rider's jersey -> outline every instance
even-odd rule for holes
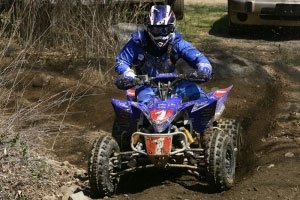
[[[149,42],[150,41],[149,37],[145,31],[138,31],[133,33],[131,38],[127,44],[123,48],[120,52],[116,59],[116,64],[115,69],[118,74],[123,74],[128,68],[132,68],[134,65],[136,70],[143,74],[147,74],[152,77],[159,73],[171,73],[175,71],[175,65],[177,61],[181,58],[183,59],[192,67],[208,74],[211,75],[212,69],[210,63],[206,57],[197,49],[188,42],[183,39],[180,33],[175,32],[168,46],[163,49],[155,49],[154,45]]]

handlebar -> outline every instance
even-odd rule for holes
[[[202,74],[198,73],[197,74],[197,78],[195,74],[195,78],[193,77],[189,74],[179,74],[175,76],[171,76],[169,77],[165,76],[157,77],[150,77],[147,75],[137,75],[134,80],[137,86],[138,85],[157,85],[157,82],[160,81],[164,82],[169,81],[173,82],[172,83],[172,85],[174,85],[182,80],[185,80],[198,83],[203,83],[208,81],[209,80],[209,76],[207,74],[203,73]]]

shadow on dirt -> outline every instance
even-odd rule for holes
[[[172,180],[180,177],[181,176],[181,172],[174,170],[167,170],[152,168],[154,169],[142,170],[137,172],[124,175],[121,179],[118,191],[118,193],[138,193],[154,186],[163,185],[168,185],[168,183],[172,182]]]
[[[228,22],[228,16],[226,15],[215,22],[209,32],[209,34],[216,36],[227,38],[245,39],[254,40],[260,40],[258,39],[269,41],[283,41],[296,40],[300,39],[300,28],[284,27],[261,26],[243,26],[235,32],[229,31]]]
[[[280,61],[277,61],[276,64],[276,69],[281,71],[287,75],[290,76],[288,77],[294,80],[294,81],[299,83],[300,77],[300,71],[298,67],[298,70],[296,69],[297,67],[286,67],[286,64]]]
[[[178,169],[171,169],[167,170],[152,168],[154,169],[140,171],[130,174],[128,174],[121,178],[120,185],[118,189],[118,193],[122,194],[127,193],[139,193],[143,191],[152,187],[159,186],[159,185],[163,188],[173,183],[176,183],[189,190],[204,193],[210,194],[215,192],[211,190],[206,186],[199,183],[198,179],[194,176],[190,175],[186,170]]]

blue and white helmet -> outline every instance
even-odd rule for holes
[[[175,26],[176,22],[176,18],[174,13],[169,5],[155,5],[151,7],[151,8],[149,16],[149,21],[147,25],[147,31],[150,37],[156,45],[156,46],[160,48],[166,46],[168,43],[172,38],[174,34]]]

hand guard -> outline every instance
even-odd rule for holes
[[[122,77],[118,78],[115,82],[115,86],[116,85],[118,89],[125,90],[127,90],[135,86],[136,86],[136,82],[134,78],[130,77]]]

